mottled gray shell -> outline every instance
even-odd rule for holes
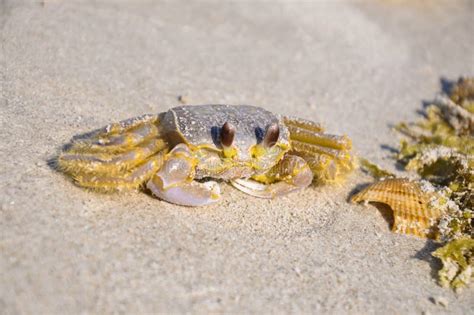
[[[213,147],[217,149],[221,149],[220,138],[220,132],[221,128],[226,121],[232,124],[236,127],[236,134],[234,140],[234,144],[242,155],[247,155],[250,147],[262,141],[267,126],[275,122],[279,123],[280,133],[278,142],[288,144],[289,140],[289,133],[287,127],[280,122],[279,117],[272,113],[262,108],[248,105],[194,105],[174,107],[165,113],[161,123],[165,131],[171,133],[178,131],[186,142],[192,145]]]

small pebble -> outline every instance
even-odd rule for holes
[[[298,267],[294,267],[294,269],[295,273],[299,276],[301,275],[301,271]]]
[[[430,301],[435,304],[438,305],[442,306],[446,308],[448,306],[449,302],[447,298],[443,297],[430,297]]]
[[[180,103],[183,104],[189,104],[189,99],[188,97],[183,95],[179,95],[177,98]]]

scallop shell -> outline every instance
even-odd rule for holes
[[[405,179],[388,179],[374,183],[350,198],[352,202],[376,202],[388,205],[393,211],[394,222],[392,227],[392,231],[398,233],[415,235],[420,237],[436,239],[438,235],[436,224],[442,214],[440,210],[429,206],[431,198],[434,197],[433,193],[425,192],[421,189],[419,183]]]

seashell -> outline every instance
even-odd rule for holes
[[[436,239],[438,236],[437,223],[442,213],[440,210],[430,206],[430,202],[435,196],[433,192],[426,192],[422,190],[419,183],[406,179],[397,178],[393,179],[388,179],[374,183],[352,197],[351,201],[356,203],[363,202],[369,202],[382,203],[388,205],[393,212],[394,222],[393,221],[392,231],[398,233],[415,235],[420,237]]]

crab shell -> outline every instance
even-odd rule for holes
[[[227,180],[237,178],[243,178],[263,172],[274,166],[290,148],[289,130],[278,116],[262,108],[248,105],[233,106],[229,105],[201,105],[199,106],[181,106],[173,108],[164,113],[160,119],[160,132],[172,148],[179,143],[184,143],[196,152],[197,161],[196,168],[196,178],[212,177]],[[236,152],[231,158],[227,158],[221,153],[224,149],[220,138],[222,126],[227,122],[235,126],[235,137],[232,145]],[[267,128],[273,123],[277,123],[279,127],[279,137],[275,145],[265,150],[261,144]]]

